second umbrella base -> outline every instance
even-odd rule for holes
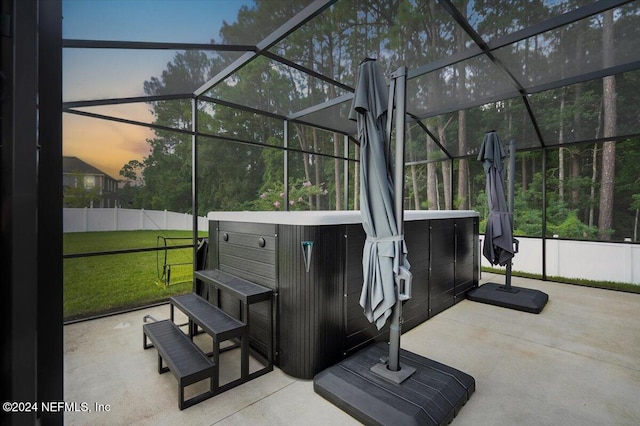
[[[519,287],[510,287],[510,289],[505,289],[504,285],[493,283],[487,283],[479,287],[469,291],[466,296],[469,300],[526,312],[539,314],[542,311],[548,300],[548,294],[537,290]]]

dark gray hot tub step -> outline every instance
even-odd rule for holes
[[[170,370],[178,381],[178,402],[180,411],[215,395],[216,379],[218,366],[211,362],[203,352],[170,320],[164,320],[143,325],[143,349],[155,347],[158,353],[158,370],[160,374]],[[184,400],[184,390],[187,386],[206,379],[210,380],[209,390],[188,400]],[[163,360],[168,365],[163,367]],[[147,339],[151,341],[152,345],[148,344]]]
[[[188,316],[190,320],[221,342],[233,338],[241,338],[245,332],[245,324],[230,316],[220,309],[214,306],[196,294],[191,293],[183,295],[170,297],[171,307],[175,306]],[[173,320],[173,309],[170,316]]]

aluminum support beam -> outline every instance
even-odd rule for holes
[[[159,42],[114,41],[110,40],[94,40],[64,39],[62,47],[67,48],[113,49],[144,50],[197,50],[238,52],[251,51],[256,51],[258,47],[251,45],[221,44],[189,43]]]
[[[316,0],[273,32],[258,44],[255,52],[248,52],[246,53],[199,88],[193,92],[196,98],[205,93],[215,86],[256,58],[261,51],[267,50],[288,36],[294,31],[302,26],[318,15],[338,0]]]
[[[192,205],[193,249],[193,269],[195,272],[198,268],[197,262],[198,234],[198,149],[197,151],[198,144],[197,135],[198,137],[198,99],[194,98],[192,101],[192,169]],[[193,282],[193,291],[197,292],[196,280],[194,277]]]
[[[284,137],[283,144],[284,148],[283,157],[283,173],[284,191],[284,195],[285,211],[289,211],[289,154],[289,131],[290,125],[289,121],[285,120],[284,123]]]
[[[38,32],[38,129],[37,133],[39,148],[37,178],[38,191],[37,196],[38,213],[37,236],[37,273],[38,277],[37,298],[37,401],[64,401],[63,381],[64,377],[63,316],[64,283],[63,272],[63,191],[61,183],[62,167],[62,5],[60,0],[39,0],[38,5],[39,23]],[[43,425],[63,424],[63,413],[40,411],[39,422]]]

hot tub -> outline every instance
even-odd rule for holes
[[[207,258],[207,268],[216,268],[270,288],[274,290],[274,332],[275,364],[290,376],[307,379],[373,341],[388,340],[388,324],[379,332],[364,316],[359,300],[362,283],[362,251],[365,238],[359,211],[311,211],[303,212],[209,212],[209,252]],[[463,299],[468,290],[478,285],[479,258],[478,253],[478,213],[474,211],[405,211],[405,238],[409,253],[408,257],[414,277],[412,299],[405,303],[403,311],[403,332],[412,328]],[[251,306],[251,346],[260,351],[268,346],[268,302]],[[237,300],[222,297],[217,303],[234,315],[238,312]],[[206,287],[199,282],[198,291],[211,299]],[[312,246],[311,253],[305,256],[302,248]]]

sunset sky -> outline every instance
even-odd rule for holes
[[[205,43],[219,39],[219,30],[223,21],[234,22],[240,6],[253,3],[248,0],[63,0],[63,39],[73,39]],[[143,83],[153,77],[158,77],[175,55],[176,51],[148,50],[70,49],[63,49],[63,101],[71,101],[140,96],[144,96]],[[65,113],[63,117],[63,155],[77,157],[118,179],[121,166],[133,159],[141,160],[150,152],[146,139],[154,135],[148,128],[79,116]],[[153,118],[146,103],[132,105],[94,108],[86,110],[107,115],[114,115],[150,123]]]

